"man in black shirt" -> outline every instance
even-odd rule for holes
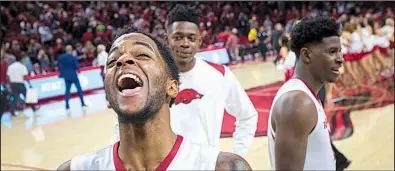
[[[279,45],[279,41],[283,33],[283,28],[281,24],[280,23],[276,23],[275,25],[275,29],[272,31],[271,38],[271,44],[273,45],[274,49],[276,52],[278,54],[280,50],[281,46]]]
[[[259,41],[258,46],[259,49],[262,55],[263,59],[263,61],[266,61],[266,59],[267,45],[270,41],[270,37],[266,31],[265,30],[264,26],[260,26],[259,31],[257,35],[258,41]]]

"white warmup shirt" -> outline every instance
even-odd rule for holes
[[[188,141],[181,136],[177,136],[176,142],[170,152],[155,170],[215,170],[217,159],[220,151],[210,146],[199,145]],[[82,155],[75,157],[71,160],[71,164],[70,169],[73,170],[120,170],[125,171],[127,170],[119,157],[118,152],[119,142],[117,142],[113,145],[107,146],[108,147],[95,151],[95,152]]]
[[[175,102],[171,108],[171,125],[174,132],[192,141],[197,143],[210,145],[219,149],[219,142],[223,118],[225,109],[230,114],[236,117],[236,128],[233,137],[233,148],[232,152],[244,157],[248,151],[248,149],[255,135],[257,124],[258,114],[251,101],[233,73],[226,66],[210,63],[204,60],[196,59],[196,63],[192,70],[184,73],[180,73],[180,79],[179,92],[176,98]],[[118,136],[118,123],[116,123],[115,131],[115,135]]]
[[[18,61],[15,62],[8,66],[7,71],[7,76],[8,76],[11,83],[24,83],[24,76],[26,76],[28,75],[28,71],[26,66],[20,62]]]
[[[299,79],[292,78],[283,85],[278,91],[273,101],[268,122],[268,133],[269,155],[271,162],[272,169],[275,170],[275,139],[276,135],[272,127],[271,122],[271,118],[273,107],[278,99],[280,97],[286,93],[293,91],[302,91],[308,95],[314,102],[317,110],[318,117],[316,125],[313,130],[308,137],[307,147],[305,161],[304,166],[304,170],[336,170],[334,154],[331,146],[329,133],[330,129],[323,107],[318,98],[304,82]]]

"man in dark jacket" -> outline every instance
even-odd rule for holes
[[[76,58],[77,57],[71,56],[73,49],[71,45],[67,45],[65,48],[66,53],[64,53],[60,55],[58,60],[58,64],[60,75],[59,77],[63,78],[65,82],[65,93],[66,109],[69,113],[69,104],[70,94],[71,84],[73,84],[76,86],[77,90],[79,96],[81,101],[81,105],[84,107],[86,106],[84,102],[82,89],[80,85],[80,82],[77,75],[77,71],[78,71],[78,73],[80,68]]]

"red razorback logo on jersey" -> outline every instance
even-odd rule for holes
[[[193,89],[185,89],[181,91],[177,94],[175,101],[176,106],[177,105],[181,103],[188,104],[192,101],[196,99],[200,99],[205,95],[203,95],[199,93]]]

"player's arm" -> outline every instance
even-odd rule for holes
[[[272,115],[274,122],[275,136],[275,165],[277,170],[303,170],[305,161],[308,138],[309,135],[316,125],[317,120],[318,118],[315,105],[312,99],[305,93],[301,91],[293,91],[283,95],[283,96],[279,98],[274,107]]]
[[[252,103],[244,89],[243,89],[233,73],[225,66],[225,78],[227,83],[228,89],[228,94],[226,100],[226,109],[230,114],[236,118],[236,124],[235,131],[233,135],[233,152],[245,158],[245,156],[252,141],[255,135],[258,119],[258,113]]]
[[[71,170],[70,165],[71,165],[71,161],[69,161],[71,160],[67,161],[58,167],[60,168],[56,169],[59,171],[70,171]]]
[[[235,154],[225,152],[221,152],[218,157],[216,165],[216,171],[235,170],[252,170],[250,166],[246,160],[239,156]]]

